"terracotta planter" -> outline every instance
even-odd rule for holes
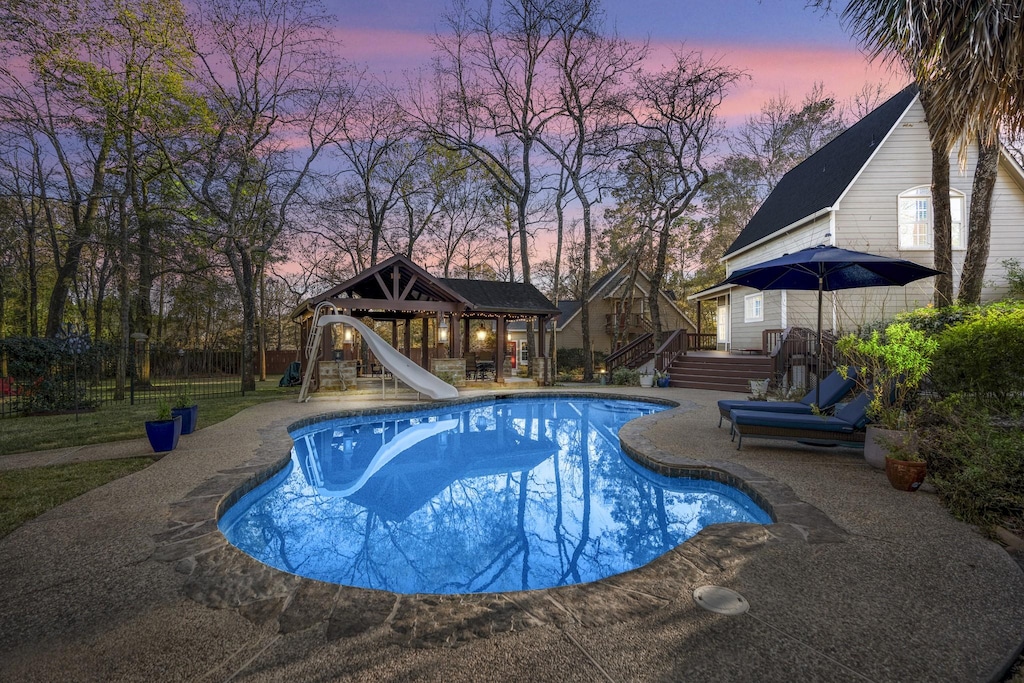
[[[913,452],[917,451],[917,441],[916,434],[908,431],[886,429],[868,424],[865,435],[864,458],[869,465],[878,469],[884,469],[886,465],[886,459],[891,453],[893,444],[905,447]]]
[[[885,471],[891,485],[898,490],[912,492],[917,490],[921,485],[926,475],[926,463],[922,461],[909,461],[895,460],[886,456],[885,461]]]

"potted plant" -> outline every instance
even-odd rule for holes
[[[904,490],[916,490],[924,477],[924,464],[918,453],[914,425],[914,405],[920,384],[930,368],[931,358],[938,346],[937,341],[929,338],[921,331],[912,329],[907,323],[895,323],[888,326],[883,334],[875,330],[868,338],[860,338],[851,334],[839,340],[836,351],[849,362],[836,368],[846,378],[851,366],[857,369],[855,381],[859,389],[869,393],[871,399],[867,412],[870,421],[865,437],[865,460],[874,467],[885,468],[893,485]],[[913,470],[913,479],[908,482],[895,482],[892,475],[898,470],[903,473]],[[890,466],[889,461],[905,464]]]
[[[669,387],[670,383],[670,376],[667,372],[661,371],[656,370],[654,374],[655,382],[658,387],[665,388]]]
[[[767,394],[770,381],[768,378],[763,380],[749,380],[749,385],[752,396],[752,400],[759,401],[763,401],[767,400]]]
[[[198,412],[198,406],[192,398],[189,384],[179,389],[171,413],[174,416],[181,416],[182,420],[181,434],[190,434],[197,428]]]
[[[654,377],[649,370],[645,369],[640,371],[639,378],[640,386],[646,388],[652,388],[654,381]]]
[[[181,416],[172,416],[169,404],[162,400],[158,407],[156,419],[145,423],[146,433],[154,452],[167,452],[173,450],[176,446],[181,433],[182,423]]]

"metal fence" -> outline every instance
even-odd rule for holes
[[[181,401],[242,394],[241,351],[201,349],[180,349],[155,345],[133,348],[126,361],[120,360],[120,350],[115,346],[101,343],[76,347],[57,343],[48,346],[48,340],[25,340],[24,344],[4,344],[8,377],[0,377],[0,418],[17,415],[73,412],[111,404],[132,405],[165,401],[172,405]],[[119,365],[123,361],[126,367],[119,373]]]

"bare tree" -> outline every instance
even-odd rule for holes
[[[636,46],[615,36],[603,36],[596,0],[581,0],[571,13],[566,14],[557,31],[557,42],[549,57],[558,79],[561,109],[560,116],[552,123],[561,124],[550,136],[542,134],[537,138],[547,151],[559,164],[582,210],[583,248],[582,285],[586,293],[590,290],[592,241],[594,234],[592,212],[594,205],[601,202],[610,171],[613,167],[620,134],[626,123],[624,81],[646,55],[646,46]],[[590,329],[589,297],[585,293],[581,303],[581,319],[584,349],[584,381],[592,381],[594,373]],[[565,193],[560,182],[556,206],[560,211]]]
[[[665,280],[666,260],[672,232],[710,177],[709,155],[720,132],[716,114],[729,88],[743,76],[742,72],[721,65],[715,60],[707,60],[698,52],[680,53],[673,66],[663,71],[652,73],[640,70],[636,75],[636,102],[631,109],[636,115],[633,137],[627,148],[630,170],[637,175],[634,181],[638,196],[633,200],[651,208],[651,229],[657,240],[649,297],[649,308],[654,326],[654,341],[657,348],[663,339],[659,295]]]
[[[435,71],[429,88],[421,82],[411,113],[440,145],[467,153],[490,176],[500,195],[508,199],[515,211],[511,222],[519,248],[519,266],[524,282],[531,283],[529,231],[531,207],[541,190],[535,150],[540,133],[561,108],[558,96],[545,86],[550,82],[544,77],[545,59],[555,48],[558,27],[580,9],[572,0],[501,0],[476,9],[465,0],[456,0],[445,18],[448,31],[435,37]],[[532,335],[528,335],[529,354],[536,356]]]
[[[242,309],[242,389],[255,390],[253,367],[256,314],[256,287],[258,266],[288,225],[289,209],[304,198],[301,191],[317,157],[336,136],[341,119],[339,108],[344,101],[340,64],[324,51],[326,18],[312,0],[207,0],[200,3],[200,20],[192,46],[197,67],[192,77],[206,105],[201,120],[191,127],[187,150],[173,150],[159,140],[167,162],[189,197],[203,213],[195,223],[225,258],[238,290]]]
[[[349,179],[341,195],[333,205],[354,224],[364,227],[370,232],[369,265],[375,265],[379,261],[380,248],[389,216],[403,201],[403,188],[408,187],[411,173],[423,153],[423,146],[414,139],[415,130],[393,93],[384,85],[375,81],[365,71],[356,74],[345,93],[344,111],[332,149],[347,164],[341,174]]]

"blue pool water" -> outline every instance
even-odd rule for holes
[[[443,594],[526,590],[588,582],[642,566],[696,534],[702,527],[721,522],[771,523],[770,517],[739,490],[711,481],[663,477],[636,464],[619,449],[618,428],[633,418],[663,410],[664,406],[632,401],[576,398],[535,398],[488,401],[417,412],[330,420],[295,430],[291,462],[281,472],[242,498],[222,518],[219,526],[230,542],[262,562],[288,572],[328,582],[405,593]]]

